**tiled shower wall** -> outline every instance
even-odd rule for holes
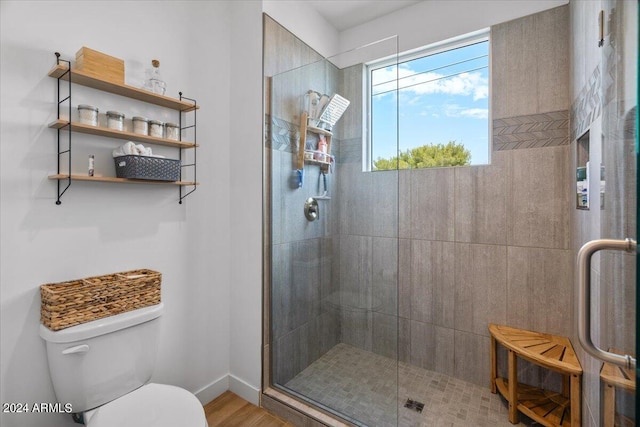
[[[569,9],[565,6],[492,27],[492,124],[494,129],[490,165],[479,166],[376,172],[362,172],[362,126],[345,129],[338,156],[338,190],[340,210],[340,290],[372,295],[370,311],[343,311],[341,318],[341,341],[462,379],[484,386],[489,382],[489,336],[486,324],[493,322],[565,336],[571,335],[573,302],[573,258],[570,235],[571,178],[568,135]],[[359,100],[361,83],[353,83],[363,76],[358,66],[343,70],[341,90],[347,98]],[[558,387],[558,378],[547,378],[545,373],[522,363],[521,378],[533,384],[543,382]]]

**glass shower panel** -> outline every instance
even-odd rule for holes
[[[637,238],[637,151],[638,29],[638,3],[619,0],[605,0],[602,4],[604,13],[605,33],[602,49],[602,144],[601,207],[600,224],[602,237],[614,239]],[[637,277],[636,273],[637,255],[624,252],[602,251],[600,261],[600,348],[623,354],[635,354],[637,335],[636,317]],[[602,396],[603,404],[602,417],[604,426],[613,425],[614,415],[617,425],[625,425],[636,418],[635,394],[630,392],[629,378],[624,377],[629,371],[605,366],[600,373],[605,384]],[[617,374],[614,381],[605,381],[604,374],[610,369]]]
[[[394,37],[329,58],[314,60],[318,55],[297,39],[287,45],[286,34],[279,37],[274,51],[285,52],[296,66],[276,72],[266,80],[267,110],[267,174],[270,178],[270,215],[271,243],[270,318],[271,386],[357,425],[394,426],[398,424],[398,171],[371,172],[366,170],[369,107],[366,62],[397,56],[397,41]],[[385,113],[391,144],[397,146],[397,103],[390,102],[391,107]],[[392,90],[388,96],[391,101],[398,98]],[[322,111],[330,111],[334,114],[322,118]]]

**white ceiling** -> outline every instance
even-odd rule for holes
[[[313,7],[321,15],[339,31],[351,28],[398,10],[420,2],[420,0],[308,0],[306,3]]]

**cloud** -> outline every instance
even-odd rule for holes
[[[396,89],[396,76],[399,80],[398,89],[403,89],[403,92],[412,92],[416,95],[439,94],[473,96],[474,101],[486,98],[488,97],[488,80],[479,72],[465,72],[449,77],[444,74],[433,72],[418,74],[405,64],[398,67],[397,74],[395,68],[389,67],[376,71],[373,75],[373,85],[381,83],[379,86],[375,86],[374,93],[392,91]]]
[[[445,107],[444,112],[447,117],[465,117],[479,119],[488,119],[488,109],[484,108],[466,108],[456,104],[447,104]]]

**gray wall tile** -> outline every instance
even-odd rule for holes
[[[365,235],[372,236],[373,230],[372,173],[362,172],[362,166],[356,163],[350,163],[348,164],[340,165],[338,188],[340,209],[339,226],[339,234]]]
[[[567,109],[570,102],[569,97],[569,48],[569,6],[561,6],[534,15],[535,23],[536,63],[535,74],[537,88],[536,92],[538,109],[537,113],[563,110]]]
[[[494,244],[506,244],[506,165],[504,153],[493,152],[490,166],[459,167],[455,169],[455,232],[456,241],[463,242]]]
[[[571,250],[558,250],[518,247],[508,247],[508,276],[507,285],[508,301],[507,324],[511,326],[531,330],[569,337],[574,327],[572,320],[573,302],[573,268],[574,258]]]
[[[388,315],[397,316],[398,312],[398,240],[394,238],[386,238],[374,237],[372,241],[372,295],[381,301],[381,306],[375,310]]]
[[[398,317],[394,315],[389,315],[378,312],[372,312],[372,319],[373,332],[372,339],[372,351],[377,354],[393,359],[397,359],[398,355]]]
[[[339,122],[340,126],[337,134],[341,139],[357,138],[362,137],[363,127],[363,76],[364,74],[363,65],[359,64],[341,70],[340,75],[338,93],[342,96],[350,101],[350,104]]]
[[[507,288],[507,248],[503,246],[496,246],[456,243],[455,248],[455,304],[454,308],[455,318],[455,329],[480,335],[489,336],[487,327],[488,323],[495,323],[504,324],[507,316],[506,294]]]
[[[399,237],[404,238],[408,238],[412,237],[411,232],[411,170],[400,170],[398,177],[398,229]]]
[[[411,247],[412,241],[409,239],[400,239],[398,243],[399,244],[398,277],[398,316],[409,319],[411,316],[411,285]]]
[[[356,347],[369,351],[373,350],[373,314],[371,311],[359,310],[342,310],[340,314],[341,342]]]
[[[433,168],[411,170],[411,236],[416,239],[454,241],[454,168]]]
[[[398,238],[398,202],[399,198],[398,191],[398,171],[379,171],[375,172],[370,172],[371,176],[372,222],[372,232],[374,236],[394,237]]]
[[[398,320],[398,361],[402,363],[410,363],[411,351],[411,343],[410,320],[405,318],[400,317]]]
[[[569,68],[567,59],[569,54],[569,19],[568,5],[553,9],[507,22],[492,27],[491,32],[492,46],[491,46],[493,82],[492,115],[494,119],[540,113],[567,109],[569,102]]]
[[[541,149],[511,150],[506,153],[508,158],[507,213],[507,243],[513,246],[530,246],[565,249],[569,249],[569,218],[570,194],[575,185],[569,178],[573,175],[568,171],[569,159],[569,148],[564,146]]]
[[[349,292],[355,294],[360,298],[369,300],[372,294],[372,255],[373,251],[372,244],[372,238],[364,236],[340,235],[340,290],[343,292]]]
[[[488,387],[490,383],[490,340],[487,336],[483,336],[456,330],[454,333],[454,377],[482,386]]]
[[[452,328],[454,324],[454,300],[455,278],[453,266],[455,265],[455,244],[450,242],[439,242],[419,240],[412,240],[411,251],[411,319],[440,326]]]

